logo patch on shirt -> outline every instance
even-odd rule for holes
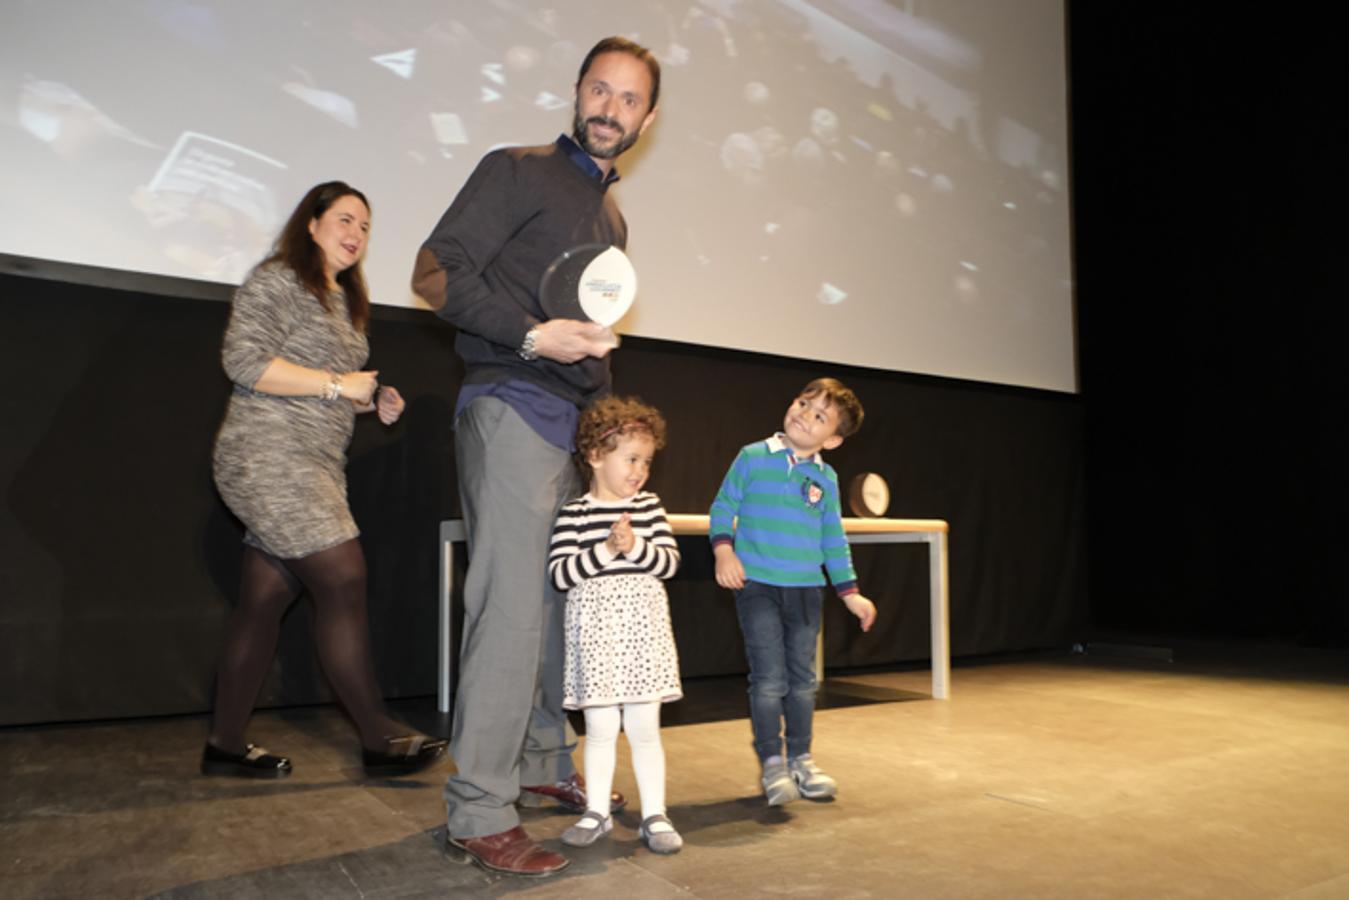
[[[818,509],[824,497],[824,489],[818,482],[808,478],[802,484],[802,495],[807,506],[813,509]]]

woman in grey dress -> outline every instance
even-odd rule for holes
[[[374,412],[387,425],[400,417],[405,401],[393,387],[377,385],[377,372],[362,369],[368,356],[369,301],[361,266],[369,235],[370,211],[364,195],[342,182],[329,182],[312,188],[293,212],[268,259],[260,264],[235,294],[221,354],[234,388],[214,448],[214,477],[221,496],[246,527],[240,602],[230,621],[218,671],[214,724],[202,756],[202,773],[282,778],[292,770],[289,760],[245,741],[244,729],[274,654],[282,614],[303,590],[313,600],[315,638],[325,673],[359,729],[366,772],[383,775],[409,774],[431,764],[444,752],[445,742],[412,732],[388,715],[375,679],[366,614],[366,565],[346,496],[345,457],[357,413]]]

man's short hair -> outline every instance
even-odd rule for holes
[[[656,108],[660,93],[661,71],[659,62],[648,49],[626,38],[619,36],[611,36],[601,40],[591,49],[582,62],[576,81],[578,87],[597,56],[607,53],[616,52],[627,53],[646,64],[652,80],[652,88],[648,112]]]
[[[836,379],[826,377],[813,380],[800,392],[800,397],[811,398],[822,395],[829,405],[837,411],[838,419],[836,434],[842,438],[850,437],[860,429],[864,416],[862,404],[854,392]]]

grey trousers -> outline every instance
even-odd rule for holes
[[[569,453],[544,441],[512,408],[494,397],[479,397],[461,413],[456,426],[456,459],[461,501],[467,525],[468,566],[464,589],[465,611],[451,749],[457,772],[448,779],[444,790],[450,836],[461,838],[485,836],[511,829],[521,822],[515,807],[521,785],[547,784],[568,778],[576,771],[571,755],[578,741],[562,707],[563,627],[565,596],[550,588],[545,570],[552,526],[559,507],[577,493],[579,481]]]

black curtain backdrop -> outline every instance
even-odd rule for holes
[[[1076,266],[1091,538],[1090,620],[1103,629],[1212,638],[1261,637],[1349,647],[1349,586],[1345,572],[1346,365],[1342,339],[1343,142],[1337,137],[1343,65],[1338,31],[1310,4],[1261,9],[1202,3],[1149,8],[1093,3],[1070,5]]]
[[[0,277],[7,327],[0,332],[0,351],[11,388],[1,400],[6,424],[0,442],[0,544],[5,562],[0,590],[0,724],[197,712],[209,709],[215,656],[237,589],[241,530],[213,491],[210,448],[229,390],[219,364],[219,344],[229,306],[220,300],[165,296],[7,274]],[[665,411],[671,434],[650,482],[672,512],[705,512],[738,447],[777,430],[790,400],[807,381],[825,372],[840,377],[860,394],[868,414],[862,431],[828,456],[844,481],[861,471],[877,471],[892,485],[892,516],[947,519],[951,524],[952,652],[964,656],[1067,644],[1085,607],[1083,412],[1076,396],[970,384],[629,338],[613,360],[617,391],[641,396]],[[391,429],[362,416],[349,455],[350,499],[370,565],[371,624],[381,682],[390,697],[430,695],[435,691],[439,521],[459,514],[453,467],[452,403],[463,373],[452,351],[452,330],[428,313],[376,307],[370,364],[410,400],[403,420]],[[926,548],[904,545],[856,548],[863,588],[881,607],[878,625],[864,636],[837,600],[826,607],[826,665],[854,667],[924,660],[929,656]],[[731,596],[714,584],[706,541],[686,540],[684,572],[669,590],[683,669],[686,677],[746,671]],[[329,698],[309,640],[308,608],[302,600],[290,613],[262,705],[303,704]]]

